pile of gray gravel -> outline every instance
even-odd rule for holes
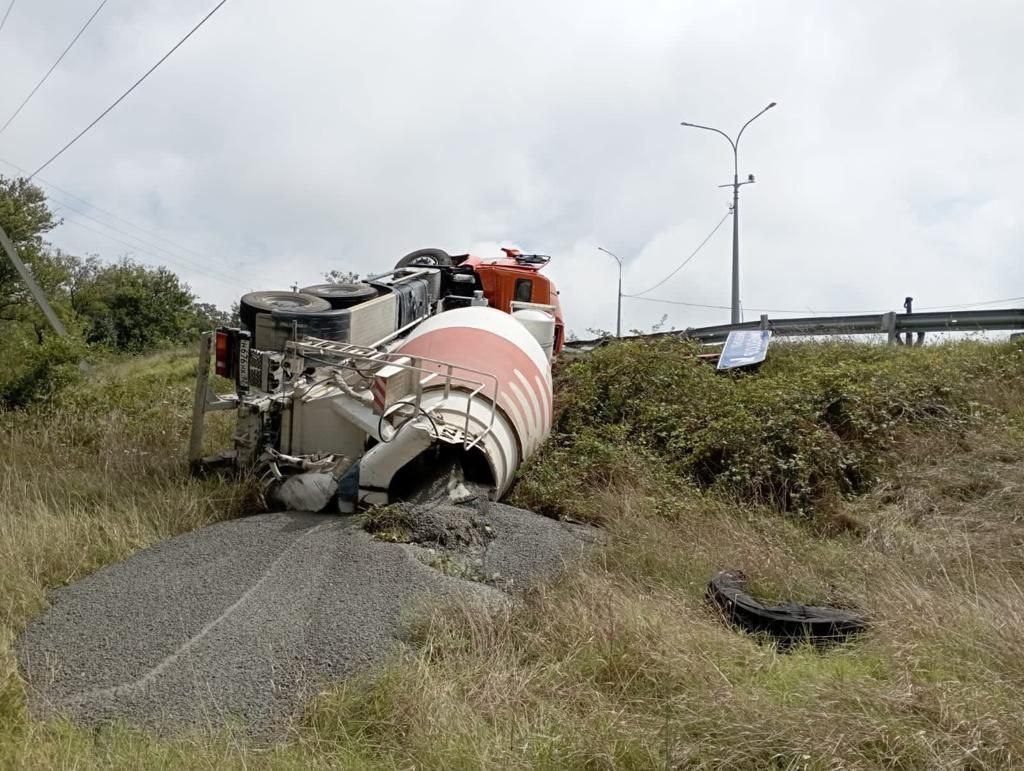
[[[19,663],[27,682],[30,710],[39,718],[63,715],[91,724],[116,720],[158,731],[235,726],[261,738],[274,739],[307,698],[326,683],[370,668],[402,646],[404,611],[419,603],[459,599],[485,603],[506,602],[510,593],[555,575],[567,561],[579,556],[594,538],[592,529],[562,523],[502,504],[479,502],[461,506],[417,505],[407,511],[414,525],[405,544],[381,540],[364,531],[361,518],[278,512],[217,524],[163,542],[52,594],[50,609],[30,623],[16,644]]]

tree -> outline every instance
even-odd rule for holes
[[[225,311],[210,303],[194,302],[192,308],[195,323],[196,331],[208,331],[223,326],[239,326],[235,320],[236,316],[234,308],[230,311]]]
[[[126,352],[140,353],[162,346],[179,344],[189,341],[201,325],[192,292],[176,275],[165,267],[151,268],[125,258],[114,264],[105,264],[93,257],[81,262],[76,269],[71,290],[72,307],[85,323],[84,333],[86,342]]]
[[[351,283],[357,283],[360,279],[359,274],[349,271],[332,270],[323,274],[327,282],[336,284]]]
[[[49,252],[43,236],[59,224],[48,207],[45,194],[41,188],[24,178],[11,179],[0,176],[0,224],[11,240],[21,259],[32,272],[37,282],[57,310],[66,309],[66,298],[71,266],[75,260],[58,252]],[[31,323],[40,342],[48,325],[16,270],[4,254],[0,253],[0,321]]]
[[[151,268],[126,258],[115,264],[104,263],[96,255],[82,259],[50,248],[43,236],[61,223],[50,210],[42,189],[23,178],[10,179],[0,176],[0,224],[10,237],[22,261],[27,265],[52,304],[76,334],[79,327],[85,342],[125,352],[139,353],[159,347],[191,342],[199,331],[230,323],[233,317],[210,304],[198,302],[187,284],[165,267]],[[49,326],[11,262],[0,255],[0,341],[0,351],[30,344],[32,336],[41,345]]]

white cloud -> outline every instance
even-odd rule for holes
[[[192,250],[188,253],[141,235],[205,297],[226,306],[242,290],[311,282],[332,267],[371,273],[421,245],[458,251],[501,241],[552,254],[568,322],[577,331],[614,327],[616,267],[595,244],[626,257],[625,289],[641,289],[671,271],[710,230],[728,206],[731,152],[721,137],[677,125],[684,119],[734,129],[771,99],[779,102],[742,139],[740,172],[758,175],[741,196],[742,295],[745,306],[819,311],[898,307],[907,293],[921,306],[1024,295],[1020,128],[1024,106],[1014,67],[1024,22],[1011,3],[866,3],[472,2],[465,0],[357,3],[232,0],[137,91],[42,176]],[[0,157],[33,169],[78,131],[199,19],[212,1],[110,3],[49,82],[0,140]],[[92,9],[68,0],[18,4],[0,39],[0,115],[12,110]],[[729,305],[730,234],[726,225],[695,260],[652,296],[711,305]],[[666,313],[677,327],[724,321],[728,312],[624,300],[624,328],[648,327]],[[128,248],[69,223],[52,236],[62,248],[118,256]],[[211,271],[236,277],[232,285],[212,277]]]

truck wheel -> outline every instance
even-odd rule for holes
[[[443,250],[432,248],[426,248],[417,250],[406,255],[396,263],[395,268],[400,268],[418,266],[436,267],[441,266],[449,266],[453,264],[451,256]]]
[[[257,313],[270,313],[276,310],[286,310],[292,313],[301,314],[316,314],[331,310],[331,304],[325,299],[308,294],[286,291],[259,291],[243,295],[239,302],[239,314],[242,325],[251,331],[255,331],[255,321]]]
[[[363,282],[353,283],[325,283],[302,288],[300,291],[305,294],[309,294],[328,301],[333,309],[341,309],[348,308],[374,298],[378,295],[378,291],[375,287]]]

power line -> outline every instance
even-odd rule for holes
[[[11,0],[11,1],[2,19],[0,19],[0,30],[1,32],[8,18],[14,5],[16,0]]]
[[[133,84],[95,119],[55,154],[39,167],[29,176],[29,181],[49,165],[73,145],[130,94],[153,72],[196,32],[210,18],[228,1],[220,0],[220,2],[162,57]]]
[[[112,231],[133,239],[136,242],[169,255],[171,259],[182,261],[195,270],[211,276],[218,276],[230,280],[235,280],[235,277],[204,265],[188,258],[184,257],[156,244],[145,241],[134,234],[117,228],[90,215],[64,202],[60,206]]]
[[[636,295],[625,294],[622,296],[643,301],[660,303],[690,307],[712,309],[727,310],[731,310],[731,306],[703,304],[654,298],[641,297]],[[803,311],[776,309],[754,308],[745,308],[748,310],[773,313],[802,313]]]
[[[99,5],[43,77],[36,85],[17,108],[14,112],[0,128],[0,135],[4,131],[17,116],[32,98],[39,89],[45,82],[82,35],[107,2],[107,0],[102,0]]]
[[[136,244],[115,237],[106,232],[91,227],[75,219],[71,218],[65,217],[63,221],[67,224],[71,224],[97,234],[105,237],[112,241],[119,243],[132,249],[138,251],[165,262],[173,262],[173,261],[140,247]],[[237,289],[245,287],[235,279],[231,280],[203,271],[197,271],[205,274],[210,278]]]
[[[661,286],[675,275],[693,259],[713,236],[732,213],[731,208],[716,225],[712,230],[689,256],[674,270],[670,274],[650,288],[632,295],[624,295],[635,298],[648,293]]]
[[[198,271],[209,274],[216,274],[224,278],[232,278],[229,274],[220,272],[192,259],[171,251],[164,247],[145,241],[136,234],[120,229],[81,210],[60,199],[54,198],[51,194],[51,199],[60,205],[53,210],[65,208],[99,225],[133,239],[138,242],[171,256],[171,258],[185,262]],[[103,213],[154,238],[174,246],[178,249],[192,254],[208,263],[213,263],[212,259],[208,257],[116,215],[50,183],[40,177],[37,181],[87,206]],[[0,162],[19,170],[24,171],[21,167],[0,158]],[[82,224],[69,220],[73,224]]]
[[[106,232],[88,226],[72,218],[64,217],[65,222],[101,235],[109,239],[160,260],[192,270],[225,283],[230,283],[239,288],[244,288],[233,275],[208,268],[203,264],[163,247],[144,240],[136,234],[120,229],[77,208],[51,194],[51,199],[59,204],[53,211],[67,209],[103,227],[132,239],[132,243],[115,237]],[[212,258],[145,228],[64,189],[55,185],[41,177],[37,177],[35,181],[111,218],[158,240],[168,244],[181,251],[187,252],[210,264],[214,262]],[[27,172],[24,168],[0,157],[0,162],[18,171]],[[155,253],[139,245],[139,243],[160,251],[163,255]]]
[[[950,310],[976,307],[982,305],[991,305],[1008,302],[1024,301],[1024,296],[993,300],[951,305],[920,307],[918,311],[939,310]],[[643,301],[699,308],[730,310],[730,306],[702,304],[656,298],[641,297],[636,295],[625,294],[622,296]],[[859,310],[833,310],[810,312],[815,316],[825,316],[886,313],[890,311],[877,309],[871,310],[857,309]],[[798,314],[805,313],[805,310],[791,309],[752,308],[744,306],[744,309],[764,313],[777,313]]]
[[[969,308],[980,305],[990,305],[1008,302],[1024,301],[1024,295],[1023,296],[1015,297],[969,303],[939,306],[931,306],[919,308],[918,310],[940,310]]]
[[[187,252],[203,260],[211,261],[209,257],[128,220],[81,197],[48,181],[41,177],[37,177],[35,181],[41,183],[47,187],[81,203],[90,208],[102,213],[151,237],[173,246],[182,251]],[[28,170],[0,157],[0,162],[22,173],[28,173]]]

